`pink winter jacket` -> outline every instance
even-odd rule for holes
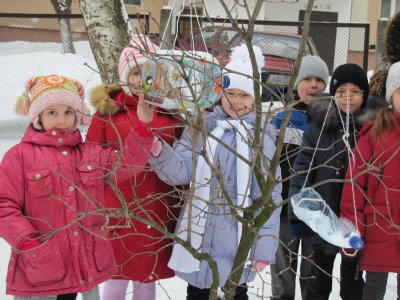
[[[91,144],[83,144],[79,130],[64,133],[54,130],[39,133],[30,127],[20,143],[9,150],[5,155],[0,166],[0,237],[4,238],[13,248],[7,272],[7,294],[25,296],[54,295],[87,291],[111,277],[117,270],[113,261],[113,254],[110,242],[104,239],[106,232],[101,228],[105,223],[103,199],[106,180],[116,164],[119,170],[111,176],[126,179],[141,171],[147,160],[147,155],[154,137],[140,137],[132,130],[126,140],[121,163],[115,164],[118,160],[115,151]],[[25,251],[20,251],[18,245],[30,238],[37,238],[42,243],[38,247]]]

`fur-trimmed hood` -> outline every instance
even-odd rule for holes
[[[102,84],[95,87],[91,90],[90,95],[90,100],[94,108],[102,115],[114,115],[118,112],[122,110],[126,110],[126,107],[129,107],[133,109],[136,109],[138,101],[138,97],[126,95],[123,91],[121,85],[115,83],[113,84]]]
[[[325,127],[324,125],[326,131],[335,130],[342,126],[341,123],[341,115],[344,122],[346,114],[339,111],[334,101],[329,99],[320,100],[312,101],[309,106],[308,114],[312,121],[316,123],[320,128],[324,123],[325,117],[326,115]],[[362,107],[360,111],[352,115],[354,119],[354,123],[357,130],[361,129],[366,123],[375,119],[377,114],[379,110],[388,104],[380,101],[369,101],[372,99],[368,99]]]

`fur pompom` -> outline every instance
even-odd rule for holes
[[[385,97],[386,93],[386,81],[388,73],[388,70],[379,70],[378,72],[374,73],[371,77],[369,82],[370,90],[370,94],[376,96]]]
[[[384,48],[385,54],[385,59],[386,61],[391,63],[392,64],[397,62],[400,61],[400,12],[398,12],[390,21],[387,28],[386,27],[385,36]]]
[[[246,45],[245,44],[241,44],[233,49],[233,51],[231,55],[231,61],[237,61],[239,60],[245,63],[251,63],[251,61],[249,51]],[[264,58],[262,52],[262,50],[257,46],[253,46],[253,49],[256,60],[257,65],[260,70],[264,65]]]

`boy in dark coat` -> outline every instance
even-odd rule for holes
[[[369,87],[366,73],[356,64],[345,64],[338,67],[332,75],[330,86],[330,93],[334,100],[320,100],[312,103],[309,110],[312,121],[304,132],[303,139],[303,145],[300,152],[295,159],[294,166],[297,176],[292,178],[290,183],[289,198],[305,187],[314,187],[334,212],[339,216],[341,193],[344,184],[340,180],[344,178],[347,169],[349,157],[348,153],[355,144],[358,131],[364,122],[363,109],[369,96]],[[290,205],[288,216],[292,234],[313,244],[312,273],[315,278],[306,287],[304,299],[329,299],[332,287],[332,274],[335,258],[339,248],[323,240],[306,225],[295,216]],[[362,275],[357,269],[358,259],[342,259],[341,268],[340,295],[343,299],[362,299],[363,281]]]

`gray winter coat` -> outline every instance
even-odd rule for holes
[[[217,262],[220,280],[220,286],[224,285],[231,270],[238,245],[238,222],[231,216],[229,207],[221,192],[217,179],[212,179],[215,183],[211,184],[210,199],[214,205],[208,205],[206,225],[201,250],[209,254]],[[185,185],[190,183],[192,176],[192,149],[193,141],[191,136],[185,131],[179,141],[175,142],[173,148],[164,142],[162,151],[158,157],[151,157],[149,163],[155,170],[160,179],[172,185]],[[275,263],[275,254],[278,244],[280,207],[273,212],[268,221],[262,226],[257,240],[250,254],[249,260],[264,260],[270,263]],[[236,163],[237,157],[220,143],[215,150],[214,167],[219,164],[225,186],[235,206],[237,204]],[[176,271],[176,275],[190,284],[200,288],[210,288],[213,280],[211,271],[207,262],[201,261],[200,270],[192,273],[183,273]],[[206,113],[206,126],[209,133],[215,128],[217,120],[234,120],[227,115],[220,106],[216,106],[214,112]],[[221,138],[222,142],[236,151],[236,136],[235,129],[226,129]],[[275,149],[273,140],[266,134],[263,151],[268,160],[272,159]],[[260,190],[253,172],[250,194],[250,201],[261,196]],[[246,266],[239,283],[251,282],[257,273],[250,271],[250,266]],[[272,197],[275,203],[281,202],[281,182],[274,187]],[[256,113],[252,112],[242,117],[247,123],[254,126]],[[196,148],[197,157],[201,150],[201,142]],[[278,181],[282,180],[279,168],[277,174]],[[181,218],[184,214],[182,209]]]

